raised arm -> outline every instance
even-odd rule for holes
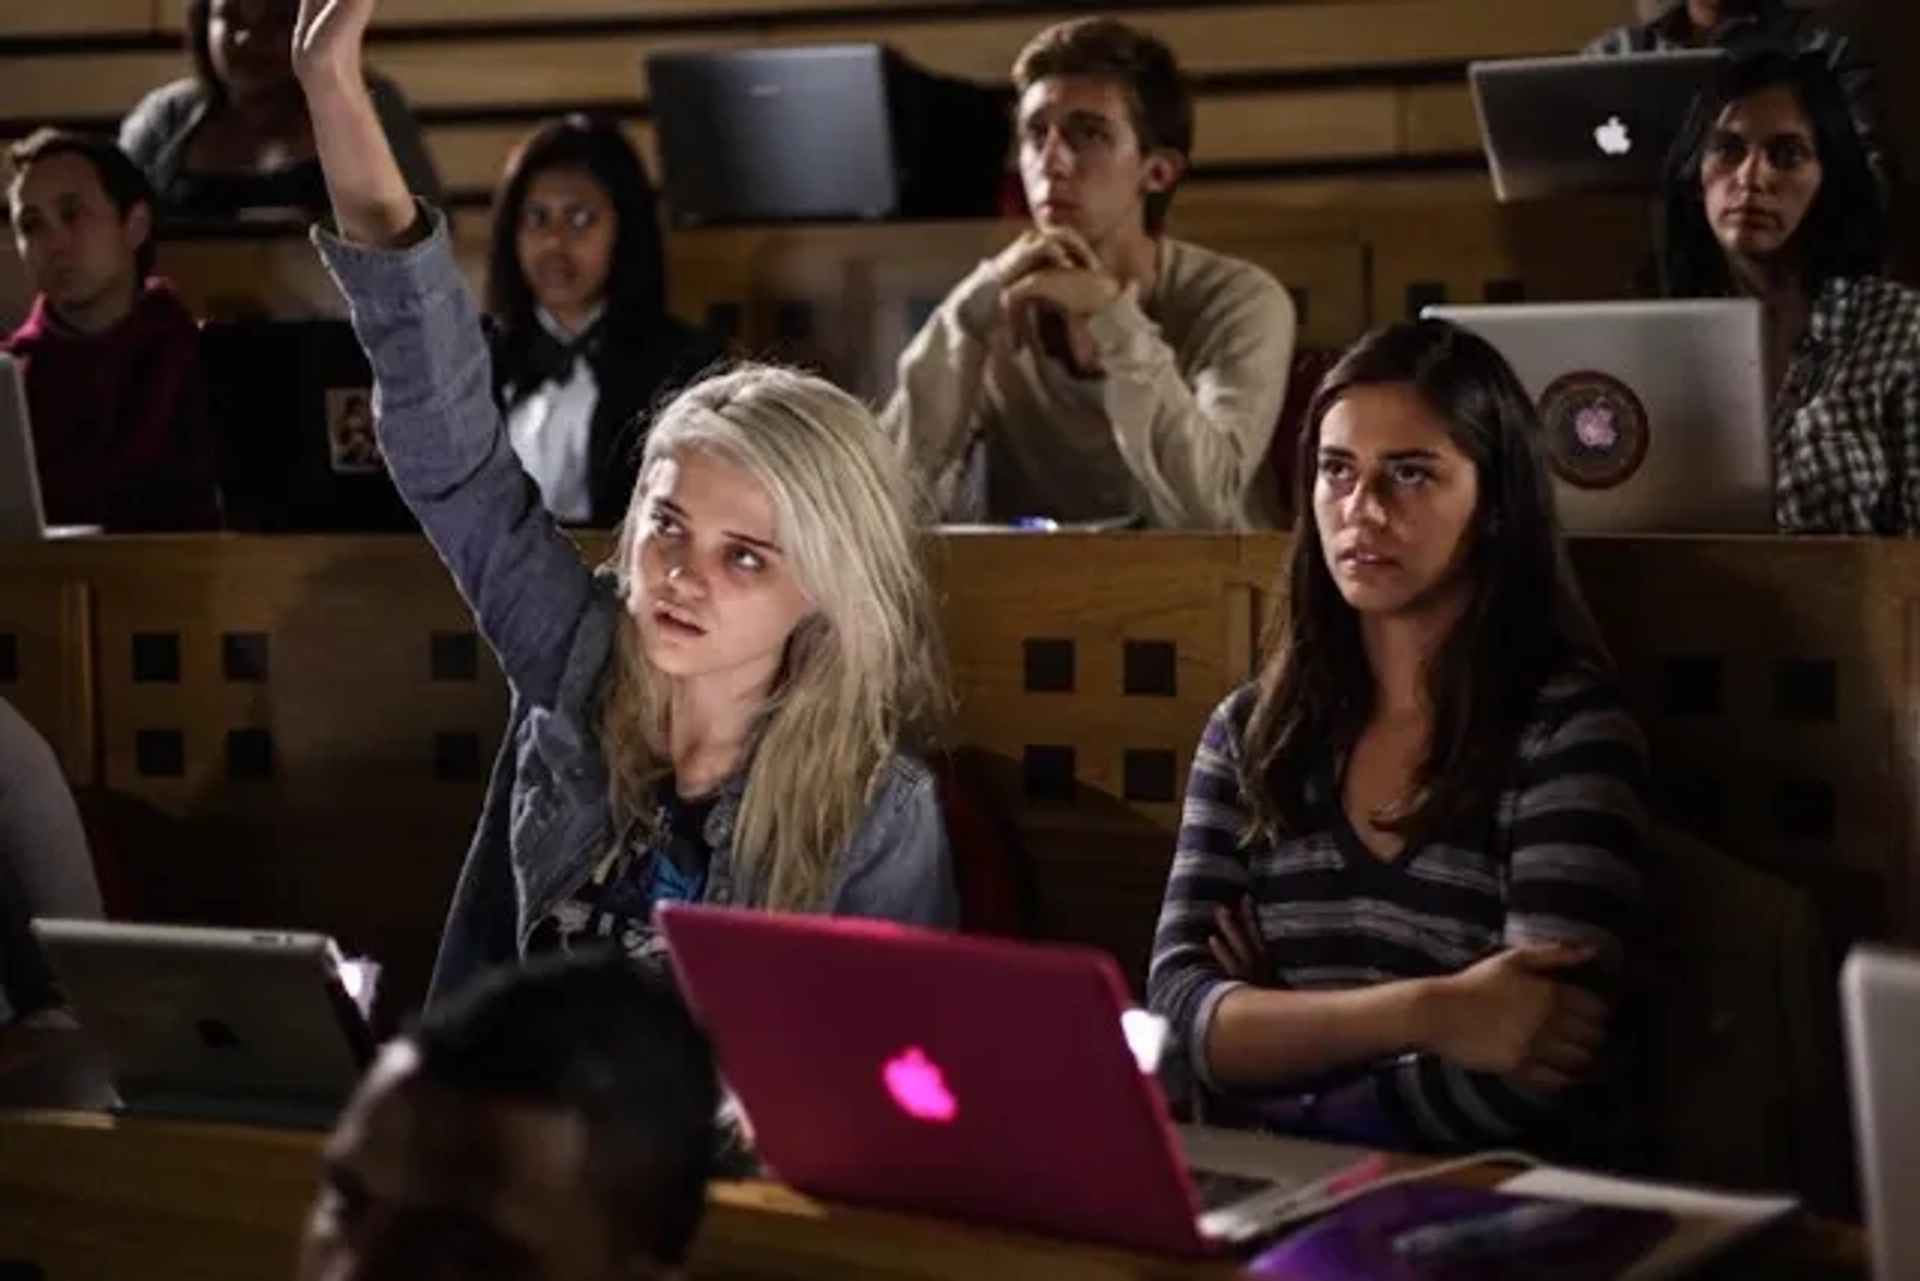
[[[547,513],[511,448],[493,392],[490,357],[476,306],[455,263],[444,216],[416,201],[389,145],[361,67],[361,48],[374,0],[301,0],[294,53],[334,211],[335,232],[315,231],[316,244],[350,307],[353,324],[373,368],[379,441],[395,484],[449,568],[519,696],[535,705],[549,702],[557,690],[573,635],[592,594],[591,573]]]
[[[1183,372],[1174,351],[1129,291],[1087,321],[1104,372],[1103,399],[1118,450],[1148,498],[1156,525],[1175,528],[1238,529],[1258,525],[1264,516],[1250,500],[1283,404],[1295,341],[1296,311],[1286,290],[1264,273],[1252,270],[1234,278],[1209,307],[1194,340],[1199,352],[1195,367]]]

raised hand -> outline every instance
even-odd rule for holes
[[[292,56],[295,73],[305,85],[319,80],[349,77],[357,81],[361,74],[364,41],[375,7],[375,0],[300,0],[295,26]]]
[[[362,66],[363,48],[376,0],[300,0],[295,26],[293,61],[306,101],[316,149],[326,179],[338,233],[351,242],[395,248],[423,234],[430,223],[417,217],[417,207],[373,103]]]

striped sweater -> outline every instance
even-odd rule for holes
[[[1277,1083],[1273,1095],[1231,1096],[1209,1075],[1206,1048],[1218,1003],[1241,984],[1226,977],[1209,951],[1216,909],[1253,899],[1269,965],[1261,986],[1302,990],[1335,990],[1456,972],[1508,945],[1560,941],[1594,944],[1601,954],[1594,981],[1609,988],[1623,967],[1641,892],[1640,858],[1646,834],[1644,741],[1615,690],[1571,674],[1549,682],[1521,739],[1514,770],[1479,833],[1426,843],[1387,863],[1368,853],[1346,817],[1334,785],[1333,761],[1305,785],[1317,830],[1278,842],[1249,845],[1240,745],[1255,696],[1251,685],[1234,692],[1216,709],[1205,729],[1189,779],[1175,855],[1156,932],[1148,984],[1149,1006],[1172,1023],[1174,1043],[1216,1122],[1234,1117],[1301,1133],[1414,1150],[1471,1149],[1499,1143],[1563,1146],[1566,1135],[1595,1129],[1603,1086],[1540,1096],[1498,1077],[1465,1071],[1428,1054],[1410,1054],[1317,1081]]]

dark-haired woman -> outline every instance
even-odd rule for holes
[[[1889,231],[1871,170],[1838,81],[1822,56],[1767,53],[1736,60],[1696,101],[1674,149],[1665,190],[1662,292],[1673,298],[1748,296],[1764,304],[1779,526],[1795,533],[1910,535],[1920,531],[1920,294],[1881,275]]]
[[[127,116],[120,127],[121,148],[146,172],[158,195],[163,218],[218,221],[274,216],[298,219],[318,217],[329,208],[325,184],[315,152],[306,104],[292,71],[291,54],[297,0],[188,0],[184,23],[193,75],[150,92]],[[370,72],[367,81],[385,132],[413,193],[438,202],[442,188],[418,125],[400,91],[388,79]]]
[[[1375,332],[1342,357],[1314,397],[1301,447],[1297,502],[1305,514],[1291,547],[1284,632],[1256,680],[1226,698],[1207,724],[1193,765],[1147,987],[1213,1119],[1405,1150],[1450,1150],[1516,1142],[1537,1150],[1592,1151],[1618,1094],[1608,1023],[1636,919],[1645,828],[1643,744],[1569,569],[1536,443],[1537,419],[1515,374],[1486,342],[1439,321],[1417,321]]]
[[[487,300],[499,397],[507,414],[509,439],[551,514],[566,523],[610,528],[628,508],[650,411],[725,357],[720,346],[667,313],[664,247],[653,184],[639,155],[617,124],[571,115],[545,125],[520,145],[506,168],[497,197],[488,259]]]

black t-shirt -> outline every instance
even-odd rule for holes
[[[704,896],[713,852],[704,830],[719,794],[692,799],[679,798],[669,778],[662,781],[657,799],[657,837],[650,843],[637,834],[608,855],[575,893],[555,906],[535,928],[529,946],[530,951],[567,950],[587,942],[616,941],[635,959],[652,960],[659,949],[652,923],[653,910],[660,902],[699,902]]]

